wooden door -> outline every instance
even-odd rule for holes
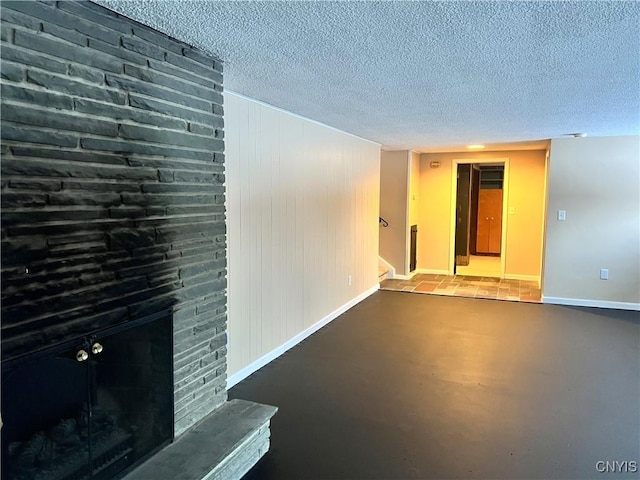
[[[476,245],[476,249],[477,253],[485,253],[500,254],[501,250],[501,233],[502,211],[502,195],[503,191],[500,189],[480,189],[478,204],[478,215]]]
[[[476,253],[488,253],[489,249],[490,221],[489,208],[488,204],[489,202],[488,197],[483,193],[487,190],[480,190],[478,205],[477,233],[476,236]]]
[[[488,253],[497,254],[501,254],[501,236],[502,214],[503,199],[502,190],[491,190],[496,193],[492,194],[491,203],[490,227]]]

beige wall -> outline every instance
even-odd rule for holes
[[[451,249],[451,225],[453,212],[452,193],[453,172],[452,164],[455,159],[474,161],[494,159],[509,159],[507,199],[505,244],[503,250],[505,257],[505,276],[509,278],[538,279],[540,275],[543,229],[545,185],[545,151],[501,151],[499,152],[422,154],[420,166],[420,195],[418,261],[418,269],[436,272],[447,272],[453,253]],[[430,163],[436,161],[440,162],[439,168],[431,168]]]
[[[539,278],[541,273],[542,248],[544,220],[545,184],[545,151],[510,152],[508,203],[507,216],[506,255],[505,276],[525,278],[531,276]]]
[[[420,170],[419,193],[420,203],[418,215],[419,220],[418,227],[418,269],[426,269],[433,272],[447,273],[449,257],[452,253],[450,247],[450,228],[452,208],[451,201],[451,160],[442,153],[434,156],[422,154],[421,159]],[[430,161],[440,161],[441,165],[437,168],[430,168]]]
[[[408,231],[407,224],[408,208],[409,166],[409,151],[382,151],[380,165],[380,216],[388,222],[389,227],[379,227],[379,255],[396,269],[396,274],[407,275],[407,261]]]
[[[544,300],[572,299],[601,302],[614,302],[639,305],[640,298],[640,137],[636,136],[612,137],[574,138],[552,140],[549,167],[549,186],[544,286]],[[609,280],[599,280],[600,268],[609,268]],[[566,221],[557,221],[557,210],[566,210]]]
[[[409,204],[409,218],[408,222],[409,226],[417,224],[419,220],[419,212],[420,204],[419,197],[420,175],[420,154],[412,151],[410,155],[409,187],[409,196],[408,200]]]
[[[411,234],[410,230],[413,225],[418,225],[419,221],[419,213],[420,205],[419,196],[420,174],[420,154],[411,150],[410,154],[409,175],[408,208],[407,241],[406,251],[407,255],[406,261],[407,263],[407,271],[410,275],[416,272],[410,272]],[[418,230],[418,238],[420,232]]]
[[[377,287],[380,149],[378,145],[231,93],[225,92],[228,243],[228,293],[229,339],[228,372],[234,383],[271,359],[286,346],[296,342],[348,303]]]

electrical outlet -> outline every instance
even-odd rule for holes
[[[603,280],[608,280],[609,276],[609,272],[608,269],[603,269],[605,268],[601,269],[600,270],[600,279]]]
[[[352,284],[352,277],[350,274],[348,277],[348,285],[351,286]]]

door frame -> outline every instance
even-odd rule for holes
[[[448,271],[448,275],[454,275],[455,257],[456,210],[457,186],[457,173],[459,164],[504,164],[503,189],[502,221],[501,242],[501,265],[500,272],[501,278],[505,278],[506,259],[507,251],[506,244],[508,216],[509,163],[509,157],[502,157],[500,158],[461,158],[453,159],[451,163],[451,175],[452,179],[451,188],[451,210],[449,242]]]

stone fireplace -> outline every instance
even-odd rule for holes
[[[2,133],[2,347],[3,383],[16,364],[31,365],[34,359],[80,345],[92,338],[160,317],[168,318],[170,329],[157,328],[171,336],[171,424],[174,449],[196,426],[203,428],[219,410],[245,411],[228,406],[226,390],[226,266],[223,86],[223,63],[192,47],[89,2],[3,2],[1,39]],[[268,444],[268,431],[256,448],[263,454]],[[4,395],[14,395],[3,388],[3,417],[6,427],[13,424],[4,412]]]

